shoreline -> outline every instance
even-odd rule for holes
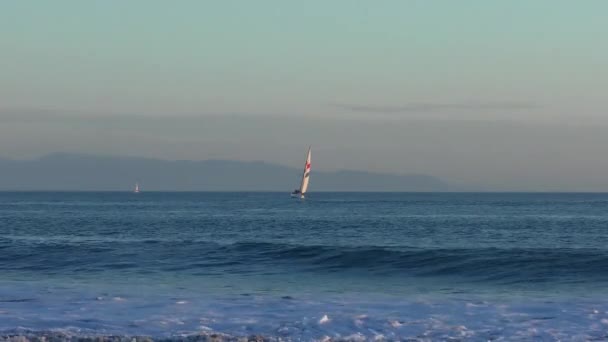
[[[0,333],[0,341],[3,342],[281,342],[285,341],[302,340],[301,338],[270,336],[258,335],[254,334],[247,336],[236,336],[220,333],[202,333],[183,336],[163,337],[140,336],[103,334],[72,334],[64,332],[34,331],[30,332],[10,333]],[[333,337],[326,336],[320,339],[313,339],[313,341],[334,342],[367,341],[368,339],[361,335],[355,334],[351,336],[341,337]],[[372,340],[377,341],[392,341],[396,339],[387,339],[382,336],[378,336]]]
[[[139,336],[104,334],[72,334],[64,332],[53,332],[43,331],[37,332],[36,331],[10,334],[0,333],[0,341],[13,342],[110,342],[207,342],[217,342],[230,341],[247,342],[252,341],[261,342],[284,341],[284,339],[263,337],[259,335],[243,336],[241,337],[218,333],[203,333],[184,336],[164,337]],[[329,342],[335,340],[325,340]]]

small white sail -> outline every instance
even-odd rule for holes
[[[306,193],[308,188],[311,168],[311,148],[309,147],[307,154],[304,170],[301,183],[300,188],[293,191],[291,194],[292,197],[297,197],[304,198],[305,193]]]
[[[136,183],[135,186],[134,192],[137,193],[141,192],[140,191],[138,183]]]
[[[307,155],[304,171],[301,185],[300,190],[301,194],[304,195],[307,191],[310,177],[311,165],[311,149],[309,148]]]
[[[310,176],[311,166],[311,149],[310,146],[307,155],[303,176],[300,188],[300,192],[302,196],[306,193],[308,188]]]

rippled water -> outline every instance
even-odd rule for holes
[[[444,339],[574,339],[605,338],[608,330],[608,301],[604,295],[608,284],[608,194],[535,194],[317,193],[302,201],[277,193],[0,193],[0,332],[61,330],[82,334],[111,334],[169,336],[215,331],[237,336],[254,334],[291,339],[321,339],[325,337]]]

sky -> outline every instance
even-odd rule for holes
[[[22,159],[58,152],[139,156],[167,159],[209,159],[261,160],[299,167],[308,146],[312,144],[314,165],[323,170],[350,169],[396,173],[425,173],[455,184],[499,190],[563,190],[608,191],[608,161],[605,157],[608,122],[608,40],[608,2],[601,0],[578,2],[557,0],[471,1],[254,1],[62,1],[44,2],[9,0],[0,3],[0,157]]]

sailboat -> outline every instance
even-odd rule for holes
[[[139,193],[140,191],[138,183],[135,184],[134,193]]]
[[[300,188],[293,191],[291,194],[292,197],[300,197],[301,199],[305,198],[305,195],[307,191],[309,183],[311,167],[311,148],[309,147],[307,154],[304,170],[301,183]]]

